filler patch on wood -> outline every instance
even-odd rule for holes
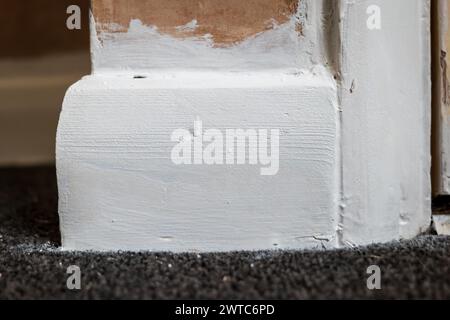
[[[250,37],[275,27],[288,21],[297,11],[299,0],[196,0],[155,0],[151,1],[133,0],[124,1],[120,0],[93,0],[93,11],[96,22],[97,32],[127,32],[130,21],[137,18],[145,25],[156,27],[162,33],[171,35],[178,38],[191,37],[211,37],[216,46],[225,46],[240,42]]]

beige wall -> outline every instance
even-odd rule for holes
[[[88,0],[17,0],[4,3],[0,12],[0,42],[8,45],[2,45],[0,51],[0,166],[46,164],[54,161],[54,149],[56,128],[63,97],[68,86],[90,71],[89,53]],[[66,27],[66,7],[72,4],[76,4],[81,6],[83,24],[81,30],[70,31]]]

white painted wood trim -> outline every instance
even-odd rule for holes
[[[65,249],[123,250],[196,251],[220,251],[336,247],[337,174],[337,121],[336,88],[333,82],[318,76],[295,77],[271,72],[267,74],[237,75],[210,74],[193,76],[172,74],[170,78],[126,79],[121,77],[97,76],[86,78],[71,88],[65,101],[59,129],[57,155],[63,245]],[[194,121],[198,118],[202,119],[204,129],[225,130],[231,128],[280,129],[280,156],[279,171],[274,176],[261,176],[261,165],[175,165],[171,159],[171,150],[177,143],[171,140],[171,135],[178,129],[194,130]]]
[[[64,250],[104,250],[213,251],[347,247],[414,237],[428,228],[431,222],[430,141],[430,73],[429,0],[378,1],[382,14],[382,30],[367,30],[367,9],[372,2],[337,1],[304,1],[302,10],[308,10],[303,39],[292,42],[280,41],[283,60],[276,59],[277,51],[265,50],[273,36],[263,34],[231,49],[238,58],[237,64],[230,64],[225,48],[198,47],[198,43],[190,43],[191,59],[172,53],[168,48],[181,48],[188,43],[157,34],[153,28],[134,22],[128,34],[110,34],[100,40],[93,31],[94,74],[74,85],[66,95],[58,131],[57,160],[61,225]],[[228,128],[280,128],[280,167],[277,175],[268,178],[258,175],[260,168],[252,166],[178,166],[171,161],[171,132],[183,128],[195,132],[194,120],[200,118],[207,127],[222,130]],[[289,55],[298,52],[298,56],[293,60]],[[287,35],[295,30],[287,28]]]
[[[342,165],[341,240],[343,245],[350,246],[414,237],[428,228],[431,222],[430,141],[431,108],[430,41],[430,1],[416,0],[376,1],[382,12],[382,29],[371,31],[366,28],[366,11],[373,1],[343,1],[341,3],[341,46],[342,62],[341,66],[342,88]]]

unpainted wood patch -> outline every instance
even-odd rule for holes
[[[97,26],[97,32],[126,32],[131,20],[138,19],[145,25],[157,27],[160,32],[180,38],[210,36],[218,47],[240,42],[263,31],[272,29],[277,25],[285,23],[296,13],[300,0],[171,0],[93,0],[93,11]]]

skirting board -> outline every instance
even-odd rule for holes
[[[90,76],[75,84],[69,91],[65,100],[59,126],[57,144],[57,163],[60,199],[59,207],[64,249],[190,251],[224,251],[269,249],[273,248],[292,249],[311,247],[333,247],[337,246],[338,166],[338,123],[337,92],[333,81],[323,76],[303,76],[267,73],[241,75],[212,73],[208,74],[181,74],[170,77],[154,76],[144,79],[125,79],[119,76]],[[235,153],[233,164],[175,164],[171,155],[176,142],[171,139],[176,130],[185,129],[196,135],[193,122],[202,120],[203,130],[214,129],[223,132],[227,129],[279,129],[279,165],[268,175],[262,175],[262,165],[238,164]]]

